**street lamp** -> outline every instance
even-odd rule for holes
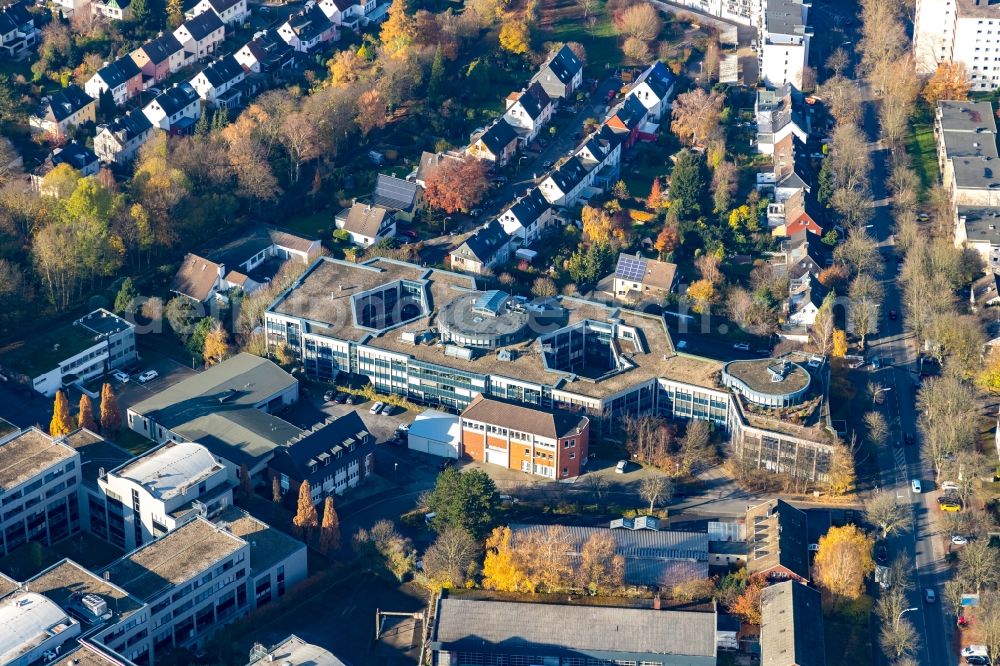
[[[884,392],[891,391],[893,387],[882,387],[875,391],[872,396],[873,404],[876,404],[878,395]]]
[[[913,607],[902,610],[899,614],[898,614],[896,619],[896,623],[898,623],[903,615],[907,612],[915,611],[918,610],[917,607]]]

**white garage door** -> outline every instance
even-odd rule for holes
[[[456,449],[447,442],[440,441],[418,436],[410,435],[408,438],[408,447],[409,449],[442,457],[453,458],[459,457]]]
[[[491,449],[487,448],[485,454],[485,461],[488,463],[499,465],[503,467],[508,467],[508,450],[503,450]]]

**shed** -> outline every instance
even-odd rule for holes
[[[408,430],[408,449],[443,457],[456,459],[460,457],[461,438],[460,417],[435,410],[427,410],[417,416]]]

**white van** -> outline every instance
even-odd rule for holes
[[[436,517],[436,512],[431,512],[426,514],[425,514],[424,518],[425,522],[426,525],[430,525],[435,517]]]

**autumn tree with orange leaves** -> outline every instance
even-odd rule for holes
[[[481,201],[488,188],[487,171],[488,167],[485,162],[469,157],[461,160],[455,159],[445,160],[430,172],[426,178],[425,195],[428,205],[450,214],[460,211],[468,211]]]
[[[674,251],[680,244],[680,236],[676,228],[672,227],[665,227],[659,233],[654,243],[654,247],[659,253],[661,260],[668,254]]]
[[[765,577],[758,574],[750,577],[743,591],[733,602],[728,610],[749,625],[761,626],[761,593],[767,585]]]
[[[962,62],[941,62],[925,86],[922,95],[929,104],[933,105],[940,100],[966,100],[971,86],[971,82],[968,71]]]

